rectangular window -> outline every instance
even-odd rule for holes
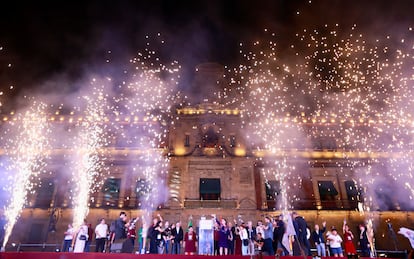
[[[266,200],[271,201],[276,199],[276,198],[280,193],[281,192],[280,181],[276,181],[271,180],[273,181],[267,181],[265,182],[266,196]]]
[[[335,187],[333,182],[331,181],[318,181],[318,187],[321,201],[331,201],[335,200],[336,196],[339,194]]]
[[[361,193],[358,187],[357,187],[355,182],[351,180],[352,181],[344,181],[348,200],[351,201],[359,201],[360,199]]]
[[[281,190],[280,181],[273,180],[271,181],[267,180],[265,183],[266,199],[267,206],[269,210],[275,210],[277,206],[278,202],[278,197],[281,192]]]
[[[200,190],[199,188],[200,194],[200,199],[205,200],[216,200],[220,199],[221,189],[220,179],[218,178],[200,178]]]
[[[236,147],[236,136],[232,135],[230,137],[230,147]]]
[[[355,181],[349,180],[344,182],[345,187],[347,196],[347,198],[349,205],[350,208],[354,209],[358,208],[358,201],[359,203],[362,199],[362,189],[358,186],[357,185]]]
[[[102,204],[105,206],[112,207],[116,207],[118,204],[120,192],[121,179],[119,178],[107,178],[105,182],[102,189],[103,195],[103,200]]]
[[[190,135],[188,134],[185,135],[185,140],[184,145],[185,147],[189,147],[190,145]]]

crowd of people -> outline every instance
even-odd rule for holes
[[[227,255],[231,254],[252,255],[277,255],[286,256],[290,255],[327,256],[339,257],[357,255],[368,258],[371,254],[370,240],[366,225],[360,224],[358,233],[354,235],[346,221],[344,221],[341,234],[334,225],[327,231],[326,222],[315,224],[312,231],[304,217],[295,212],[287,216],[281,215],[274,217],[267,216],[253,224],[253,220],[245,222],[239,220],[228,221],[224,218],[218,218],[212,214],[214,224],[213,235],[213,247],[211,255]],[[70,224],[65,234],[62,252],[89,252],[93,237],[95,237],[95,252],[107,252],[149,254],[196,254],[202,247],[198,248],[198,236],[197,229],[191,223],[183,229],[180,221],[170,223],[159,215],[154,218],[150,226],[143,222],[138,223],[138,218],[128,219],[126,212],[121,212],[119,218],[115,220],[108,226],[105,219],[101,219],[94,229],[85,221],[76,231]],[[359,253],[354,245],[358,243]],[[311,253],[311,247],[314,247],[315,253]]]

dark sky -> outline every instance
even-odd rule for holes
[[[25,89],[44,87],[45,83],[52,78],[63,77],[69,82],[75,81],[91,71],[104,74],[122,68],[135,53],[145,46],[144,36],[161,32],[167,43],[161,52],[165,59],[178,59],[184,68],[183,84],[188,83],[195,65],[200,63],[213,61],[228,65],[238,62],[238,42],[259,38],[265,27],[276,32],[282,45],[291,43],[295,33],[302,28],[317,28],[326,23],[331,24],[339,23],[342,27],[349,28],[353,23],[370,33],[383,33],[398,31],[408,24],[413,24],[414,1],[365,0],[321,0],[317,1],[289,0],[261,0],[249,1],[223,0],[187,1],[183,0],[117,1],[94,0],[92,1],[10,1],[3,3],[0,12],[0,45],[3,49],[0,53],[0,89],[6,89],[10,84],[15,86],[14,95]],[[103,65],[106,58],[112,59],[111,67]],[[59,90],[60,85],[46,84],[54,90]],[[112,51],[109,58],[106,50]]]

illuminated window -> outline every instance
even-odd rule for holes
[[[221,188],[220,179],[216,178],[200,178],[200,190],[199,188],[200,194],[200,199],[205,200],[218,200],[220,197],[221,192]]]
[[[104,206],[114,207],[118,205],[118,203],[120,192],[121,179],[119,178],[107,178],[105,182],[102,189],[103,195],[103,202],[102,202]]]

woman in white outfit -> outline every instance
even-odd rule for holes
[[[85,245],[88,238],[88,228],[86,224],[86,221],[84,221],[84,222],[80,227],[78,232],[77,233],[74,246],[73,252],[76,253],[80,253],[84,252]]]
[[[242,223],[240,227],[239,225],[239,232],[240,238],[242,242],[242,255],[244,256],[249,255],[248,248],[249,250],[249,244],[250,242],[248,234],[246,227],[244,223]]]

